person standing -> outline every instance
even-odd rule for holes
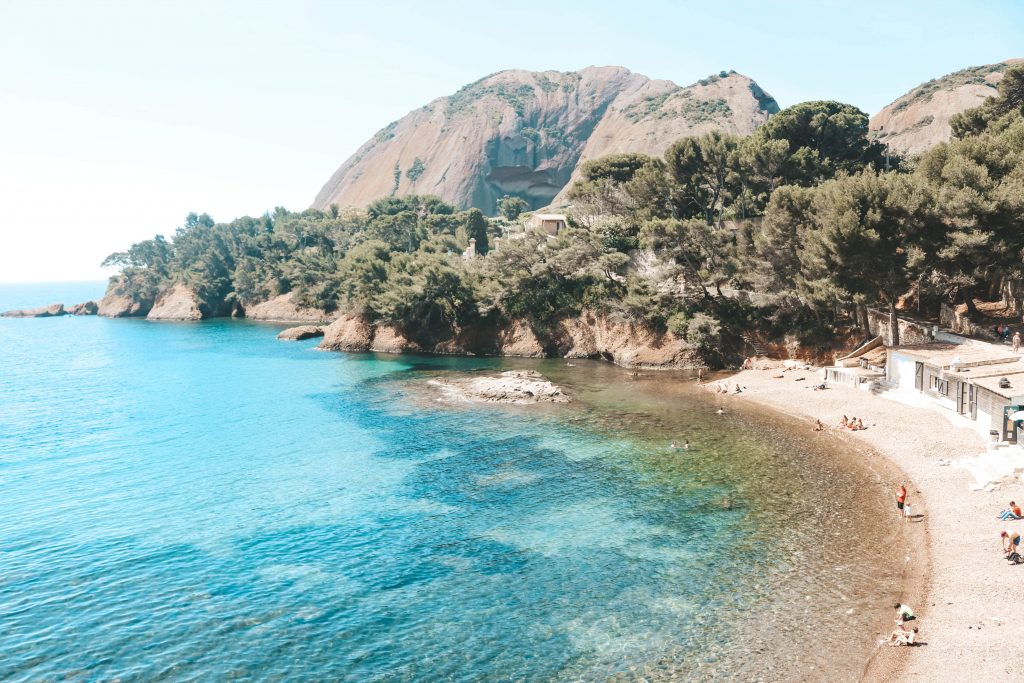
[[[896,491],[896,502],[900,518],[904,518],[905,514],[904,508],[906,503],[907,495],[907,489],[902,483]]]
[[[1018,331],[1013,334],[1012,340],[1012,349],[1014,353],[1018,353],[1021,343],[1021,339],[1020,332]]]

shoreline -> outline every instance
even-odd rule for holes
[[[938,407],[912,407],[856,389],[832,386],[817,393],[808,388],[821,377],[821,369],[789,371],[778,380],[779,368],[744,370],[726,379],[745,387],[744,392],[727,398],[748,401],[806,424],[811,435],[836,438],[861,454],[870,469],[874,463],[905,474],[914,520],[906,522],[902,537],[909,550],[905,556],[891,558],[904,566],[900,600],[915,608],[922,646],[912,648],[880,646],[866,664],[862,681],[911,680],[974,680],[1006,676],[1005,653],[1016,641],[1005,626],[1015,623],[1020,578],[998,553],[998,532],[1001,527],[1018,528],[1022,522],[1000,522],[997,516],[1009,500],[1024,497],[1024,487],[1019,480],[1004,480],[992,491],[971,491],[971,476],[961,468],[940,465],[940,460],[973,457],[985,451],[987,445],[980,434],[955,422]],[[862,417],[868,429],[851,433],[833,428],[842,415]],[[828,427],[823,434],[811,431],[817,418]],[[892,621],[887,619],[885,635],[892,629]]]

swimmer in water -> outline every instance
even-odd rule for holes
[[[673,449],[677,449],[677,446],[675,442],[674,441],[670,444],[670,448]]]
[[[732,508],[732,504],[730,498],[726,496],[723,500],[722,504],[724,509],[728,510]]]
[[[684,443],[683,448],[685,450],[689,450],[690,446],[689,442],[687,439]]]
[[[717,409],[716,414],[720,415],[724,415],[725,413],[724,409],[720,407],[720,408]]]

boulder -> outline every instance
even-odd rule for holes
[[[246,318],[253,320],[280,322],[295,322],[324,323],[332,321],[336,316],[319,309],[304,307],[294,302],[295,292],[289,292],[264,302],[246,307],[244,314]]]
[[[193,290],[183,283],[177,283],[167,290],[160,294],[152,308],[146,316],[148,320],[162,320],[193,321],[203,319],[196,294]]]
[[[371,323],[359,316],[346,314],[341,316],[324,329],[324,340],[318,345],[318,349],[337,351],[369,351],[373,341],[374,329]]]
[[[96,302],[92,300],[73,305],[67,312],[71,315],[81,316],[82,315],[96,315],[98,311],[98,306]]]
[[[382,353],[394,353],[417,352],[422,350],[420,346],[406,337],[394,327],[389,325],[376,325],[373,330],[374,334],[370,347],[371,351]]]
[[[319,326],[307,325],[289,328],[284,330],[277,335],[278,340],[298,341],[317,337],[324,336],[324,328]]]
[[[55,303],[48,306],[28,309],[16,309],[3,312],[0,316],[5,317],[35,318],[46,317],[55,317],[69,314],[65,309],[63,304],[59,303]]]

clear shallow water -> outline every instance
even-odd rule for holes
[[[869,652],[875,609],[898,578],[867,550],[892,540],[866,523],[887,502],[855,471],[838,471],[784,426],[758,415],[722,419],[709,400],[678,380],[633,381],[620,369],[602,364],[328,354],[313,351],[313,343],[276,342],[276,327],[233,321],[182,324],[88,318],[0,319],[0,678],[18,680],[64,678],[121,679],[580,680],[652,678],[813,677],[827,668],[832,679],[855,677]],[[510,366],[539,367],[578,399],[566,408],[445,407],[435,401],[426,381],[438,373]],[[45,300],[0,288],[0,309],[49,303]],[[807,648],[820,620],[831,620],[827,640]],[[687,454],[665,448],[670,438],[695,443]]]

